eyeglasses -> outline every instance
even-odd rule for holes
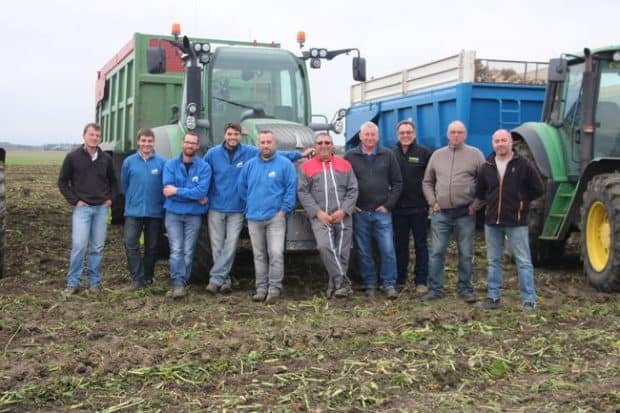
[[[198,142],[196,142],[184,141],[183,144],[192,145],[198,145]]]
[[[318,141],[317,140],[316,145],[321,146],[325,146],[330,145],[333,143],[329,141]]]

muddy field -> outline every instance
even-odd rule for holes
[[[70,245],[70,210],[56,190],[57,165],[8,166],[8,244],[7,277],[0,281],[0,412],[99,411],[103,412],[134,411],[186,412],[191,411],[477,411],[596,412],[620,410],[620,295],[598,293],[585,284],[575,251],[558,268],[537,270],[536,277],[540,301],[536,314],[524,314],[520,307],[514,267],[507,263],[503,310],[485,313],[454,298],[455,256],[447,259],[447,298],[427,305],[408,288],[392,303],[380,296],[370,301],[359,291],[349,300],[326,300],[322,294],[327,279],[318,266],[289,261],[284,299],[272,307],[251,302],[252,271],[247,262],[234,268],[234,294],[210,298],[204,291],[204,285],[191,285],[189,296],[176,302],[166,298],[167,262],[158,262],[155,285],[147,291],[121,293],[127,279],[120,227],[110,227],[104,262],[104,293],[96,298],[85,293],[66,299],[62,297]],[[481,299],[486,289],[484,249],[479,233],[475,259],[476,291]]]

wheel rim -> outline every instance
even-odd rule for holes
[[[595,271],[600,272],[605,268],[608,262],[610,254],[610,250],[611,238],[609,217],[604,204],[599,201],[595,201],[591,206],[588,213],[586,228],[587,238],[587,243],[586,247],[590,264]]]

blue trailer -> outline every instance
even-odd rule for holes
[[[389,148],[396,146],[396,123],[408,118],[417,124],[417,140],[421,144],[434,149],[447,145],[446,129],[452,120],[462,120],[468,128],[467,143],[479,148],[486,155],[492,152],[490,137],[495,130],[501,128],[512,130],[527,121],[540,121],[545,91],[546,63],[487,60],[475,59],[475,52],[465,51],[457,55],[354,85],[351,90],[352,106],[347,109],[345,136],[347,149],[357,146],[359,142],[359,128],[365,121],[373,121],[378,125],[381,144]],[[509,68],[496,69],[500,63]]]

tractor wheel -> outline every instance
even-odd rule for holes
[[[3,278],[5,274],[5,262],[6,240],[5,234],[6,222],[6,197],[5,174],[5,164],[2,162],[0,162],[0,278]]]
[[[190,282],[195,283],[206,283],[209,279],[209,271],[211,268],[213,263],[208,230],[208,221],[207,214],[205,214],[202,219],[202,223],[194,254],[191,277],[190,278]]]
[[[584,263],[584,273],[589,283],[598,290],[605,291],[620,291],[620,174],[602,174],[594,177],[589,183],[583,197],[583,202],[581,210],[580,237],[581,252]]]

